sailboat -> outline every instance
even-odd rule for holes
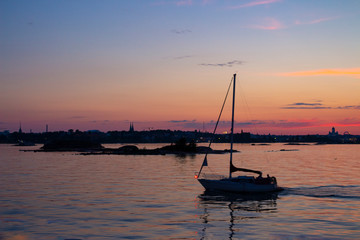
[[[260,171],[249,169],[235,167],[232,162],[233,159],[234,125],[235,93],[236,79],[236,74],[234,74],[232,81],[233,88],[232,111],[231,131],[230,136],[230,153],[229,176],[227,177],[223,176],[211,175],[208,176],[202,173],[203,166],[208,166],[207,156],[208,154],[206,153],[202,164],[199,172],[195,174],[195,177],[206,190],[213,190],[229,192],[246,193],[259,193],[279,191],[283,188],[278,187],[276,178],[271,176],[263,177],[262,172]],[[237,171],[250,173],[258,175],[256,176],[241,176],[233,177],[231,173],[237,172]],[[213,134],[215,134],[216,129],[220,119],[222,111],[224,107],[226,100],[228,94],[230,89],[231,82],[227,93]],[[212,141],[210,141],[209,148],[211,145]]]

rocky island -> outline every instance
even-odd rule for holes
[[[223,154],[231,151],[227,149],[223,150],[214,150],[209,147],[199,146],[198,147],[194,141],[187,142],[185,138],[181,138],[175,143],[158,148],[154,149],[141,149],[134,145],[128,145],[122,146],[118,148],[106,148],[99,143],[94,142],[89,140],[76,140],[72,139],[62,140],[55,140],[45,144],[38,150],[31,150],[37,152],[77,152],[82,155],[157,155],[176,154],[180,155],[187,154],[203,154],[207,153],[212,154]],[[238,152],[235,149],[234,152]]]

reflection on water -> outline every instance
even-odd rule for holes
[[[202,194],[197,197],[200,199],[200,203],[209,204],[219,202],[219,203],[224,202],[244,202],[259,201],[257,202],[269,201],[273,202],[274,200],[275,202],[278,197],[279,192],[259,193],[231,193],[219,191],[213,191],[205,190]],[[260,209],[255,209],[258,210]]]
[[[200,217],[203,222],[203,227],[201,231],[201,239],[207,239],[209,234],[207,232],[207,228],[212,228],[212,223],[216,221],[216,211],[220,209],[224,211],[228,210],[229,215],[228,218],[228,238],[232,240],[237,229],[236,224],[242,225],[242,223],[248,220],[252,220],[263,217],[261,213],[267,212],[269,213],[277,211],[277,205],[276,201],[278,197],[278,193],[241,194],[221,192],[219,191],[203,191],[205,192],[197,197],[200,199],[198,206],[200,208],[205,212]],[[215,212],[214,216],[211,215]]]
[[[263,146],[254,146],[243,144],[236,144],[235,149],[242,151],[234,154],[234,164],[245,168],[256,169],[277,177],[279,185],[286,190],[278,193],[261,195],[225,194],[217,192],[206,192],[194,177],[194,172],[198,171],[203,159],[201,155],[185,156],[127,156],[103,155],[83,156],[72,153],[45,153],[19,152],[19,147],[0,145],[0,240],[49,240],[79,239],[86,240],[123,239],[360,239],[360,167],[358,163],[360,145],[348,145],[296,146],[300,151],[276,151],[280,149],[292,147],[279,144]],[[228,175],[228,155],[208,155],[208,164],[215,173]],[[224,149],[228,146],[214,144],[214,148]],[[159,147],[159,145],[142,145],[149,149]]]
[[[197,206],[202,212],[199,217],[202,222],[202,227],[200,233],[200,239],[319,239],[357,239],[360,235],[359,227],[360,213],[358,206],[360,199],[360,186],[353,186],[327,185],[329,186],[285,188],[282,192],[262,194],[240,194],[209,191],[205,191],[198,196],[199,201]]]

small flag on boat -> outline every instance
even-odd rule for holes
[[[207,159],[206,155],[202,164],[202,166],[208,166]]]

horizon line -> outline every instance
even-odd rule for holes
[[[188,130],[180,130],[162,129],[132,130],[134,131],[126,130],[115,130],[103,131],[96,129],[83,130],[83,131],[78,129],[74,130],[75,129],[67,129],[69,130],[64,130],[36,132],[24,132],[14,131],[10,132],[10,130],[5,130],[0,132],[0,135],[7,135],[3,133],[9,132],[6,134],[12,134],[16,133],[25,134],[41,134],[52,133],[63,132],[67,133],[71,132],[74,133],[79,132],[84,133],[89,132],[98,133],[119,132],[145,132],[162,131],[166,131],[177,132],[175,131],[184,132],[193,132],[204,133],[213,134],[212,132],[206,131],[201,131],[200,129]],[[239,132],[234,132],[234,134],[242,134],[261,135],[282,136],[311,136],[315,135],[322,136],[329,136],[330,130],[328,134],[323,134],[319,133],[311,134],[310,133],[304,134],[278,134],[266,133],[260,134],[262,133],[256,133],[246,132],[242,130]],[[360,134],[352,134],[347,131],[346,131],[342,134],[338,133],[337,136],[344,136],[348,135],[355,136],[360,136]],[[216,135],[221,135],[230,134],[230,132],[226,132],[216,133],[214,134]]]

